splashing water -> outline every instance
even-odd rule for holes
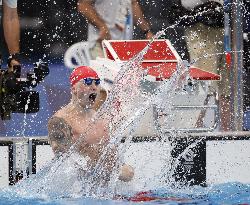
[[[141,66],[143,58],[153,41],[153,39],[139,54],[129,61],[122,64],[121,68],[114,82],[114,84],[108,98],[100,109],[96,114],[93,120],[93,124],[98,120],[102,119],[108,122],[110,126],[110,141],[108,145],[103,148],[102,153],[95,167],[91,169],[87,168],[86,160],[76,152],[77,148],[83,141],[87,134],[92,129],[91,125],[87,128],[85,133],[82,133],[81,138],[71,148],[69,152],[53,160],[39,172],[35,175],[21,182],[11,189],[11,192],[24,197],[53,198],[70,197],[83,196],[112,198],[116,194],[115,187],[118,177],[118,171],[122,163],[122,157],[118,156],[117,149],[123,137],[127,137],[126,142],[129,142],[133,133],[137,127],[139,120],[150,107],[154,106],[158,109],[163,109],[167,112],[170,112],[171,108],[169,101],[178,90],[181,90],[187,78],[189,67],[179,62],[177,70],[168,81],[164,81],[157,87],[153,93],[146,93],[142,91],[140,84],[147,71],[143,70]],[[112,173],[106,168],[109,164],[110,155],[116,163],[113,164],[113,171]],[[128,143],[124,143],[122,154],[126,150]],[[158,38],[165,32],[159,32],[154,38]],[[104,178],[111,177],[108,184]],[[159,134],[163,134],[165,130],[158,130]]]

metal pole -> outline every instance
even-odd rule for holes
[[[232,64],[230,78],[231,94],[230,98],[232,105],[231,103],[232,115],[232,120],[231,127],[232,131],[242,131],[243,127],[243,39],[242,10],[243,4],[242,0],[232,0],[232,4],[231,23],[231,34],[232,56]]]

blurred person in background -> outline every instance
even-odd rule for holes
[[[220,118],[220,129],[227,132],[230,128],[230,107],[229,103],[230,97],[230,85],[229,81],[230,79],[229,72],[225,65],[224,43],[224,17],[223,0],[192,0],[188,1],[182,0],[181,1],[183,12],[180,24],[185,26],[185,36],[189,52],[190,58],[192,65],[200,68],[206,71],[219,74],[221,75],[222,80],[218,82],[213,81],[210,86],[211,94],[217,92],[219,96]]]
[[[179,1],[175,0],[156,0],[152,3],[151,1],[147,0],[139,0],[139,5],[140,3],[144,15],[148,21],[150,25],[151,29],[153,33],[157,33],[159,31],[164,30],[165,34],[164,38],[168,39],[174,47],[179,55],[181,56],[183,60],[185,60],[189,61],[189,55],[186,43],[186,39],[184,37],[184,30],[183,26],[176,24],[176,22],[178,19],[177,13],[180,12],[179,16],[180,15],[183,15],[180,10],[181,6],[180,8],[181,3]],[[143,38],[143,33],[137,29],[135,31],[135,38],[138,39]]]
[[[133,35],[133,22],[135,22],[140,28],[144,34],[145,39],[149,39],[153,37],[153,35],[150,26],[143,16],[143,14],[139,4],[137,0],[78,0],[78,11],[84,15],[89,22],[88,33],[88,40],[90,48],[90,52],[93,59],[95,59],[97,56],[102,57],[103,55],[101,43],[104,39],[108,40],[112,39],[113,40],[132,39]]]
[[[17,0],[0,0],[0,5],[1,9],[0,13],[2,25],[1,26],[1,46],[0,53],[3,52],[4,38],[7,45],[8,53],[9,53],[8,64],[9,71],[12,71],[14,65],[19,65],[20,63],[19,58],[20,46],[19,48],[20,36],[20,27],[18,14],[17,9]]]
[[[181,0],[182,5],[186,11],[187,18],[182,22],[185,26],[185,34],[187,42],[188,49],[190,54],[190,60],[194,62],[194,65],[209,72],[218,73],[218,69],[222,67],[221,61],[223,50],[224,24],[223,0],[188,0],[190,1]]]

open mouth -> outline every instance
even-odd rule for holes
[[[92,102],[94,102],[97,96],[97,94],[95,93],[91,93],[89,96],[89,100]]]

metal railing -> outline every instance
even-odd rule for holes
[[[166,133],[175,131],[180,132],[192,132],[196,133],[203,132],[213,132],[218,127],[220,119],[219,106],[217,105],[219,105],[216,92],[211,93],[213,94],[208,94],[205,100],[203,105],[173,105],[172,110],[171,108],[172,111],[177,110],[200,110],[200,113],[195,126],[192,128],[177,128],[173,127],[168,129],[164,128],[163,132]],[[201,124],[203,124],[203,121],[206,114],[207,110],[213,110],[214,112],[213,121],[214,123],[209,127],[201,127]],[[167,116],[168,114],[163,112],[162,110],[157,110],[155,105],[154,109],[153,107],[154,113],[154,120],[156,124],[156,127],[161,130],[162,129],[160,124],[158,118],[165,115]],[[209,101],[212,96],[214,97],[215,101],[213,105],[208,105]]]

